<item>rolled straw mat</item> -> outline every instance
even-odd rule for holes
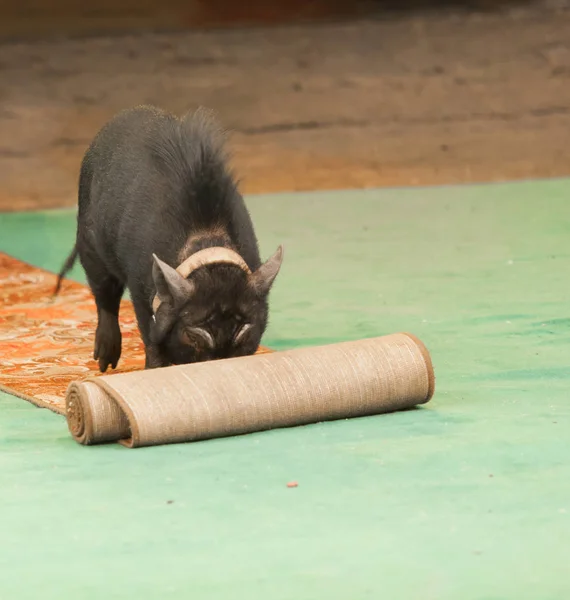
[[[381,337],[273,353],[90,378],[69,384],[66,399],[66,413],[69,429],[75,440],[84,445],[118,441],[129,448],[199,440],[330,420],[371,415],[405,409],[428,402],[434,393],[434,373],[429,353],[421,341],[409,334],[400,333]]]

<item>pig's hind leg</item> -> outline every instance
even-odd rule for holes
[[[122,338],[118,318],[121,299],[124,291],[124,285],[117,278],[110,274],[95,252],[89,251],[80,253],[81,262],[85,270],[88,282],[94,296],[97,308],[98,323],[95,336],[94,355],[94,360],[98,360],[99,369],[102,373],[106,372],[109,365],[115,370],[120,358],[121,352]]]

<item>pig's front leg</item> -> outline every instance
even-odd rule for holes
[[[148,344],[150,345],[145,345],[145,352],[146,356],[145,365],[145,369],[148,369],[164,367],[169,365],[169,362],[165,358],[163,354],[157,346],[152,344]]]
[[[144,301],[133,298],[133,304],[139,329],[145,348],[145,369],[165,367],[169,365],[169,362],[164,355],[158,345],[152,343],[150,334],[151,324],[153,317],[152,311]],[[131,291],[131,298],[133,296]]]
[[[98,360],[100,372],[105,373],[109,367],[116,368],[121,355],[122,338],[118,318],[121,299],[125,286],[116,278],[108,272],[105,266],[94,251],[87,247],[81,249],[80,258],[96,303],[98,320],[95,336],[93,360]]]

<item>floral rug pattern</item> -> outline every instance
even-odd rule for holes
[[[42,269],[30,265],[0,252],[0,389],[61,414],[65,408],[65,393],[70,382],[99,374],[97,363],[93,359],[93,348],[96,323],[96,307],[89,288],[76,282],[65,280],[57,297],[52,298],[57,276]],[[144,348],[140,338],[132,305],[129,300],[123,300],[121,305],[120,320],[123,344],[121,357],[117,370],[106,373],[140,370],[144,368]],[[259,353],[269,352],[267,348],[260,347]]]

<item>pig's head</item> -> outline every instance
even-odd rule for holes
[[[282,264],[283,251],[281,245],[274,255],[253,272],[243,266],[229,262],[214,262],[202,265],[185,278],[182,274],[153,255],[153,278],[159,302],[151,327],[151,341],[159,346],[164,357],[172,364],[185,364],[209,360],[250,355],[256,352],[267,325],[269,293]]]

